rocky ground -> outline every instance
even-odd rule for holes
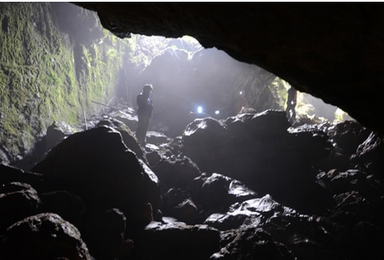
[[[245,113],[222,120],[210,118],[197,118],[187,126],[182,136],[170,138],[159,132],[148,132],[146,147],[139,146],[131,129],[136,129],[137,120],[130,109],[108,111],[101,117],[94,117],[77,130],[59,123],[52,125],[45,136],[36,144],[34,152],[12,166],[0,164],[0,209],[1,213],[0,224],[1,233],[0,254],[5,259],[31,258],[36,259],[222,259],[384,259],[383,210],[384,141],[382,137],[351,120],[335,125],[327,123],[316,124],[302,120],[291,126],[288,122],[284,111],[268,110],[261,113]]]

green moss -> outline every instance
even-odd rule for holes
[[[11,155],[15,156],[22,153],[30,148],[39,136],[43,135],[47,127],[55,121],[63,121],[71,125],[76,125],[84,121],[84,111],[88,116],[96,112],[97,106],[90,101],[94,100],[104,102],[109,101],[117,74],[121,66],[125,45],[120,44],[116,37],[102,28],[95,14],[70,4],[61,3],[61,8],[64,4],[71,9],[72,15],[80,23],[70,25],[71,20],[66,21],[67,28],[63,28],[57,23],[64,18],[56,16],[52,8],[53,3],[16,2],[18,3],[0,3],[0,22],[3,23],[0,32],[0,107],[0,136],[1,144],[9,149]],[[72,35],[68,29],[72,27],[84,26],[83,31],[78,31]],[[104,44],[98,44],[102,37]],[[106,53],[113,53],[122,55],[110,55]],[[76,52],[77,45],[80,51]]]

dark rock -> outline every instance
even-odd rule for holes
[[[138,119],[136,115],[133,114],[135,113],[132,108],[132,110],[125,111],[121,111],[121,110],[115,115],[114,116],[115,119],[122,122],[127,126],[133,131],[135,131],[137,128],[138,123]]]
[[[250,113],[240,114],[226,119],[225,124],[227,126],[230,133],[239,138],[246,138],[253,139],[254,135],[260,138],[266,137],[269,138],[276,135],[284,135],[290,126],[289,122],[287,120],[285,111],[271,110],[267,110],[258,114]],[[252,132],[252,135],[248,134]]]
[[[384,161],[381,159],[384,158],[384,138],[379,135],[372,132],[366,140],[361,144],[358,147],[356,154],[352,155],[352,159],[354,159],[357,163],[363,167],[371,174],[375,175],[375,177],[383,181],[384,179]]]
[[[31,216],[20,221],[14,224],[8,228],[4,235],[0,245],[0,252],[4,260],[23,259],[47,259],[65,258],[73,260],[91,260],[87,247],[81,238],[80,232],[73,225],[66,221],[56,214],[50,213],[43,213],[37,215]]]
[[[142,204],[145,208],[148,206],[145,206],[149,203],[151,205],[151,209],[154,213],[162,207],[162,202],[160,186],[158,177],[156,175],[144,162],[140,161],[139,161],[143,168],[146,174],[144,177],[144,182],[146,185],[142,187],[142,194],[144,198],[144,200],[148,202],[146,203]],[[146,224],[150,223],[148,222],[149,223],[144,223]]]
[[[233,204],[228,212],[223,214],[215,213],[208,217],[204,223],[217,228],[223,230],[223,234],[228,234],[232,239],[226,237],[222,238],[223,247],[220,252],[216,257],[224,257],[225,254],[231,254],[232,252],[227,252],[228,248],[237,239],[238,233],[245,232],[249,229],[253,229],[258,228],[264,232],[268,232],[268,241],[284,247],[285,252],[291,252],[294,256],[313,259],[335,259],[333,253],[328,250],[335,242],[329,233],[331,229],[313,217],[299,213],[293,209],[284,206],[274,200],[268,194],[264,197],[250,200],[240,203]],[[274,255],[271,251],[262,257],[274,259]],[[247,243],[239,248],[239,253],[247,248]],[[236,230],[234,235],[230,235],[232,230]],[[293,256],[289,253],[288,256]]]
[[[231,202],[232,203],[241,202],[245,200],[251,199],[257,197],[257,193],[253,191],[244,185],[244,184],[237,180],[233,179],[230,183],[228,189],[229,199]]]
[[[212,213],[204,222],[204,224],[206,224],[219,230],[225,230],[238,229],[244,222],[249,216],[248,214],[244,214],[240,213],[236,214],[216,213]]]
[[[178,158],[162,159],[157,163],[153,169],[156,174],[160,180],[163,191],[167,191],[170,187],[179,188],[186,188],[189,183],[195,178],[200,175],[200,171],[198,167],[190,158],[185,156]]]
[[[165,214],[167,214],[171,212],[173,208],[175,208],[177,205],[190,198],[190,194],[185,191],[185,190],[178,188],[170,188],[163,196],[163,209]]]
[[[0,184],[3,184],[11,182],[16,182],[27,183],[31,185],[39,192],[44,190],[45,188],[45,183],[44,176],[41,174],[22,170],[12,166],[1,164],[0,165]]]
[[[341,172],[336,175],[331,179],[330,186],[334,194],[337,194],[358,189],[360,189],[362,184],[363,183],[367,183],[367,174],[363,172],[360,170],[354,169],[350,169],[345,172]],[[360,187],[357,186],[360,185]]]
[[[159,145],[170,142],[172,139],[168,137],[164,134],[159,132],[153,131],[148,131],[147,134],[147,138],[146,136],[147,143],[156,144],[154,145]]]
[[[352,243],[349,254],[356,259],[368,258],[369,259],[384,259],[384,253],[382,249],[384,245],[383,228],[366,221],[362,221],[357,224],[353,230],[351,241]]]
[[[199,201],[205,209],[226,209],[230,205],[236,202],[241,202],[253,198],[257,197],[257,193],[253,191],[248,188],[243,184],[237,180],[231,178],[217,173],[213,173],[212,175],[205,179],[201,187],[199,197]]]
[[[179,259],[193,260],[198,259],[208,259],[210,255],[219,250],[219,233],[216,229],[210,228],[205,225],[197,225],[193,226],[178,222],[163,224],[159,222],[153,222],[147,226],[135,243],[135,256],[139,259],[170,259],[174,260]]]
[[[210,260],[217,260],[215,259],[225,260],[248,259],[255,259],[268,260],[272,259],[276,260],[280,259],[289,260],[297,259],[284,245],[273,240],[269,233],[261,229],[254,227],[246,227],[248,228],[243,228],[236,232],[235,238],[218,252],[211,256]]]
[[[112,209],[98,213],[95,213],[88,216],[83,231],[84,240],[86,243],[92,256],[103,259],[112,259],[116,257],[121,249],[125,240],[126,219],[124,215],[120,210],[116,209]]]
[[[61,216],[64,220],[68,221],[73,224],[78,228],[80,228],[83,222],[83,219],[86,213],[86,208],[83,200],[79,197],[69,192],[65,191],[52,191],[54,192],[49,192],[41,194],[40,197],[42,203],[38,210],[41,212],[50,212],[55,213]]]
[[[144,153],[141,147],[138,143],[134,133],[122,122],[115,119],[112,119],[108,120],[103,120],[98,123],[97,126],[101,126],[103,125],[111,127],[120,132],[121,135],[124,143],[127,147],[135,153],[137,157],[146,161],[146,159],[144,159]]]
[[[54,122],[52,125],[47,128],[47,132],[45,137],[46,141],[46,152],[50,150],[52,148],[58,143],[62,141],[65,137],[73,133],[74,132],[69,129],[69,126],[62,122]]]
[[[196,223],[201,223],[201,218],[199,212],[199,208],[195,204],[192,199],[190,194],[185,190],[178,188],[172,188],[166,192],[163,196],[163,206],[162,210],[164,215],[172,217],[179,221],[184,222],[189,225],[198,224]]]
[[[191,199],[186,199],[181,203],[175,206],[173,212],[171,216],[175,217],[178,221],[184,222],[189,225],[192,225],[200,223],[200,218],[197,206],[194,203]]]
[[[343,150],[346,154],[346,155],[350,156],[355,153],[359,145],[365,141],[368,137],[370,135],[371,131],[363,126],[357,122],[353,121],[345,121],[340,123],[339,123],[329,129],[331,133],[329,134],[332,142]]]
[[[155,166],[162,158],[162,156],[160,154],[160,148],[152,144],[146,144],[145,151],[146,149],[146,158],[148,162],[149,166]]]
[[[239,227],[243,224],[252,222],[254,226],[255,225],[261,225],[266,222],[267,219],[276,214],[280,215],[289,216],[291,215],[296,216],[298,215],[295,210],[285,207],[274,200],[272,198],[269,194],[261,198],[257,198],[248,200],[241,203],[236,203],[231,205],[227,213],[221,214],[215,213],[210,216],[206,219],[204,223],[221,230],[227,230],[235,227]]]
[[[269,193],[289,206],[308,211],[323,211],[331,198],[327,191],[323,191],[314,181],[316,176],[313,167],[319,163],[330,154],[331,145],[325,132],[318,129],[305,126],[287,130],[289,125],[284,111],[269,110],[258,114],[242,114],[227,120],[227,124],[208,118],[196,120],[188,126],[184,133],[183,140],[185,155],[190,157],[198,165],[201,170],[209,173],[216,172],[237,179],[261,195]],[[314,199],[316,203],[314,208]]]
[[[63,140],[69,135],[73,134],[76,130],[68,125],[64,122],[59,122],[55,121],[53,124],[48,127],[46,133],[39,141],[35,143],[34,147],[20,160],[14,162],[13,165],[21,169],[25,169],[26,170],[32,168],[37,162],[41,161],[52,148]]]
[[[230,136],[224,124],[213,118],[198,118],[188,125],[185,130],[182,137],[184,153],[196,163],[202,171],[213,172],[222,172],[219,170],[215,170],[214,166],[221,165],[220,162],[224,162],[225,158],[224,156],[227,149],[227,143]]]
[[[0,230],[4,230],[6,228],[10,225],[28,216],[36,214],[39,206],[41,202],[39,197],[35,189],[28,184],[16,182],[10,182],[12,183],[7,183],[0,186]]]
[[[51,150],[45,159],[37,164],[31,171],[41,173],[51,180],[51,190],[65,190],[73,193],[82,198],[88,210],[93,211],[98,211],[105,210],[116,207],[122,210],[128,219],[131,215],[136,215],[136,209],[149,202],[156,211],[159,206],[161,201],[158,180],[156,176],[145,164],[138,160],[135,154],[126,147],[119,132],[109,127],[101,126],[89,130],[72,135]]]

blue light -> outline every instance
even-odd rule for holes
[[[200,115],[203,111],[203,109],[200,105],[197,109],[197,111]]]

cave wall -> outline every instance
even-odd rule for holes
[[[306,92],[342,109],[364,125],[384,134],[384,122],[379,118],[383,110],[381,103],[381,86],[384,81],[384,18],[383,13],[384,7],[383,3],[178,3],[88,3],[75,4],[97,11],[103,26],[120,37],[128,37],[130,33],[149,35],[163,35],[168,37],[193,36],[206,48],[214,46],[225,51],[238,60],[258,65],[285,80],[302,92]]]
[[[121,46],[117,37],[103,29],[95,13],[68,3],[41,3],[27,2],[9,3],[1,2],[0,7],[0,49],[1,53],[0,70],[0,141],[0,162],[9,162],[31,149],[33,143],[46,132],[47,128],[56,120],[63,121],[74,126],[84,121],[84,115],[90,115],[99,108],[90,101],[94,100],[101,101],[108,100],[112,92],[116,75],[121,64],[118,57],[109,50],[122,51],[125,46]]]

